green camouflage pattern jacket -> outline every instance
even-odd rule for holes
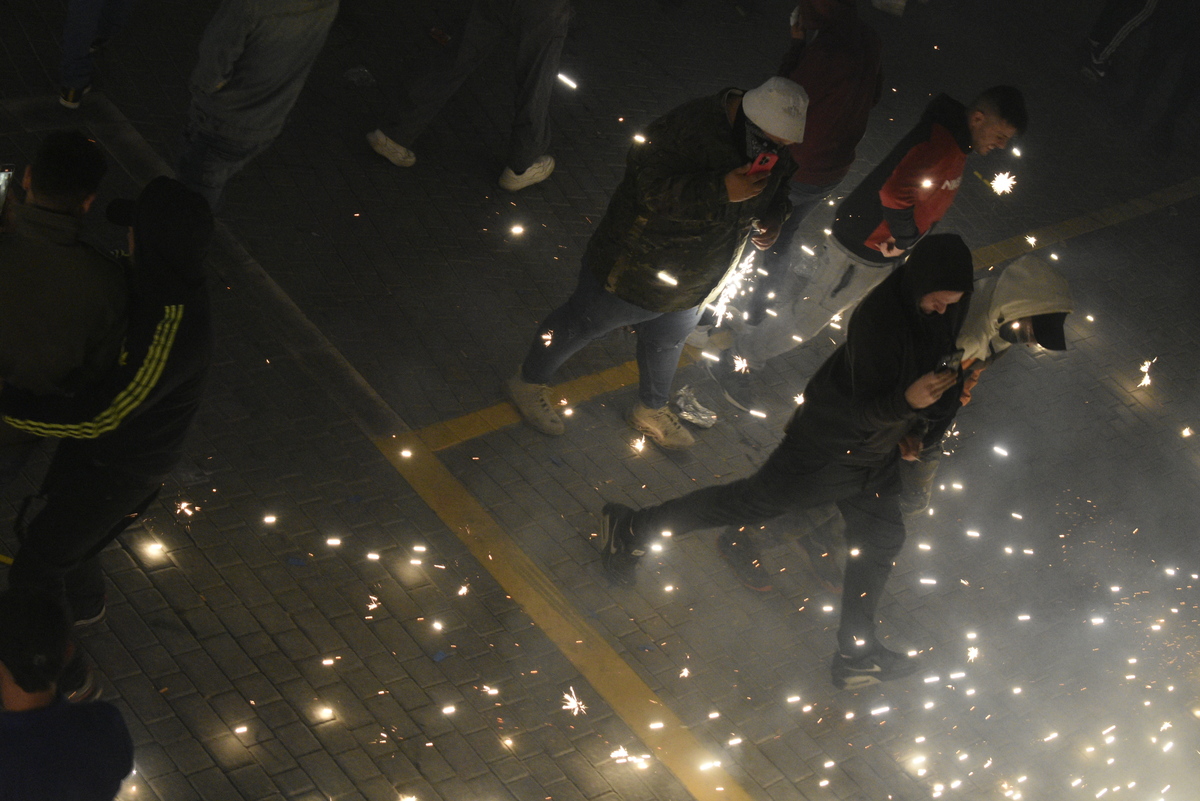
[[[627,302],[654,312],[664,313],[694,308],[718,292],[724,278],[740,262],[755,221],[771,218],[782,221],[791,213],[787,183],[796,166],[784,148],[764,191],[752,200],[730,203],[723,179],[728,172],[749,162],[728,118],[726,99],[741,90],[726,89],[715,95],[689,101],[656,120],[645,131],[646,142],[634,145],[628,153],[626,172],[586,250],[585,260],[606,289]]]

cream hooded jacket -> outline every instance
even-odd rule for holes
[[[1073,303],[1066,279],[1054,268],[1038,256],[1030,254],[1019,258],[997,275],[975,281],[975,289],[967,316],[957,341],[959,347],[964,351],[963,364],[990,360],[1012,345],[998,336],[1003,325],[1024,317],[1053,313],[1073,312]]]

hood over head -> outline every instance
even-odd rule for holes
[[[178,181],[161,175],[150,182],[135,201],[120,199],[111,202],[106,211],[107,219],[115,224],[132,227],[134,232],[134,262],[139,271],[156,271],[161,277],[172,276],[188,287],[203,282],[203,264],[214,229],[212,213],[204,198]]]
[[[1037,255],[1028,254],[1009,264],[1000,274],[982,279],[957,343],[964,351],[964,359],[986,359],[1009,347],[1010,343],[1000,338],[999,333],[1003,325],[1022,318],[1049,315],[1040,321],[1055,335],[1061,332],[1061,321],[1074,307],[1067,281],[1056,269]],[[1044,341],[1044,345],[1057,349],[1058,342]],[[1035,323],[1035,332],[1045,335]]]

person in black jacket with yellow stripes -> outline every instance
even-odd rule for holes
[[[29,586],[64,598],[77,624],[96,621],[104,614],[104,583],[96,555],[146,509],[181,456],[184,437],[201,400],[212,349],[211,317],[203,263],[214,225],[206,200],[177,181],[162,176],[149,183],[136,201],[114,201],[107,210],[110,221],[129,226],[131,291],[127,334],[120,360],[105,378],[70,396],[39,396],[8,387],[0,397],[0,410],[8,424],[41,436],[61,438],[37,497],[26,500],[17,528],[21,545],[9,573],[9,586]]]
[[[886,648],[875,635],[877,606],[894,561],[904,542],[905,530],[899,506],[899,465],[902,441],[941,415],[943,406],[957,403],[961,381],[956,341],[968,306],[973,274],[971,254],[960,237],[950,234],[925,237],[909,258],[863,301],[851,319],[845,343],[835,350],[810,380],[781,444],[753,476],[723,485],[701,489],[656,506],[636,511],[619,504],[606,504],[599,538],[605,567],[618,579],[626,578],[653,538],[668,530],[675,536],[705,527],[734,526],[717,543],[744,580],[763,581],[765,573],[745,532],[733,533],[790,512],[836,502],[846,521],[846,542],[857,555],[849,560],[845,576],[837,651],[832,662],[833,683],[843,689],[853,689],[909,675],[919,667],[916,659]]]

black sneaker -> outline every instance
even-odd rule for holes
[[[645,554],[645,548],[635,545],[632,527],[634,510],[622,504],[610,503],[602,508],[602,523],[599,535],[603,569],[623,579],[627,579],[640,558]]]
[[[767,592],[773,589],[768,572],[762,564],[759,551],[748,532],[731,527],[717,537],[717,547],[720,554],[731,566],[739,579],[749,589],[760,592]]]
[[[726,400],[734,406],[747,412],[753,408],[754,398],[747,367],[741,370],[737,369],[739,363],[731,349],[723,351],[719,363],[708,359],[703,360],[710,376],[719,385]]]
[[[890,650],[881,645],[876,645],[872,651],[860,657],[848,657],[839,653],[834,655],[831,665],[831,675],[833,684],[840,690],[858,690],[881,682],[899,679],[911,675],[919,669],[921,662],[916,658]]]

